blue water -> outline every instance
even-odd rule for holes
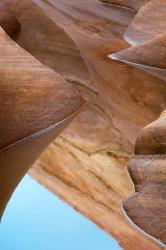
[[[120,248],[115,240],[113,239],[103,231],[98,228],[97,226],[75,211],[69,206],[52,194],[46,189],[35,181],[30,176],[26,176],[21,183],[15,192],[5,212],[0,228],[0,249],[3,250],[119,250]]]

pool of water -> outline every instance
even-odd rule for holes
[[[22,181],[12,197],[6,210],[0,226],[0,249],[5,250],[117,250],[121,249],[116,241],[113,239],[106,233],[98,228],[98,227],[83,216],[78,213],[30,177],[26,176]]]

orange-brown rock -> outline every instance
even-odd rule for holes
[[[159,117],[160,118],[143,129],[139,135],[137,141],[136,140],[135,154],[134,158],[130,162],[128,168],[133,181],[135,185],[135,189],[136,193],[123,203],[123,206],[127,214],[132,220],[137,225],[146,232],[164,244],[166,244],[166,179],[166,171],[165,167],[166,163],[166,118],[165,113]]]
[[[121,246],[126,250],[152,249],[153,250],[162,249],[161,244],[150,239],[130,224],[124,217],[121,210],[121,203],[133,192],[134,188],[127,171],[126,166],[133,153],[135,140],[141,128],[156,119],[161,112],[166,106],[166,86],[164,81],[131,66],[108,58],[109,54],[128,48],[129,44],[123,40],[124,33],[134,17],[135,12],[112,5],[107,5],[95,0],[76,1],[72,0],[50,0],[46,1],[38,0],[13,1],[7,1],[21,24],[22,29],[16,38],[18,44],[24,48],[41,62],[59,73],[78,90],[87,101],[87,105],[84,109],[70,125],[48,148],[31,170],[31,175],[56,194],[90,219],[118,240]]]
[[[166,246],[166,203],[165,199],[166,195],[166,173],[165,169],[166,159],[166,112],[163,112],[159,119],[145,127],[139,134],[135,146],[135,156],[130,162],[128,167],[130,175],[135,185],[135,193],[127,200],[123,204],[126,215],[140,228],[153,237],[153,239]],[[166,10],[166,1],[150,1],[148,4],[141,8],[127,32],[127,40],[133,45],[138,44],[137,46],[123,50],[109,56],[113,59],[119,60],[145,70],[154,75],[166,81],[166,38],[164,30],[164,25],[166,25],[166,19],[164,10]],[[151,16],[153,16],[152,22],[151,20]]]
[[[166,34],[164,34],[156,37],[151,40],[140,45],[123,50],[110,56],[112,59],[119,60],[123,62],[127,63],[144,70],[166,81]]]
[[[12,193],[22,178],[48,144],[63,130],[83,103],[77,92],[56,73],[42,64],[19,46],[8,37],[2,28],[0,28],[0,49],[1,53],[0,66],[0,192],[0,214],[1,216],[7,203]]]
[[[166,28],[165,24],[166,20],[166,14],[165,16],[166,10],[166,1],[164,0],[152,0],[147,3],[147,4],[143,5],[129,26],[124,35],[125,39],[131,44],[134,45],[138,45],[154,38],[156,38],[156,36],[164,34],[166,32]]]
[[[136,10],[137,10],[143,5],[149,1],[150,0],[98,0],[104,3],[113,4],[117,5],[118,6],[130,8]]]
[[[6,31],[9,36],[13,37],[18,30],[19,32],[20,26],[20,25],[18,21],[15,16],[7,6],[4,2],[1,1],[0,4],[0,26]]]

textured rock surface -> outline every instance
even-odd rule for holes
[[[141,43],[144,43],[154,38],[156,38],[156,36],[164,34],[166,31],[165,20],[166,22],[166,14],[165,16],[166,10],[166,1],[164,0],[151,0],[141,8],[126,31],[125,34],[125,38],[129,43],[133,45],[137,45]]]
[[[13,37],[18,30],[20,29],[20,25],[14,14],[12,12],[4,2],[0,2],[0,26],[6,31],[9,36]]]
[[[76,112],[82,106],[83,102],[78,93],[70,84],[66,83],[60,75],[43,65],[9,38],[2,28],[0,28],[0,49],[1,53],[0,64],[0,192],[0,217],[13,191],[22,178],[27,172],[34,162],[54,138],[62,131],[72,118]]]
[[[43,1],[37,0],[11,1],[7,0],[21,24],[22,29],[16,38],[17,42],[40,61],[58,72],[79,91],[87,101],[86,107],[62,135],[50,145],[31,171],[33,176],[52,191],[74,207],[116,238],[124,249],[129,250],[151,249],[155,250],[163,248],[149,239],[126,221],[121,210],[121,203],[133,192],[134,188],[126,169],[126,165],[132,154],[136,137],[141,128],[156,119],[166,105],[166,85],[163,81],[145,72],[120,62],[109,59],[107,55],[129,47],[122,37],[134,16],[134,12],[111,5],[107,5],[95,0],[85,0],[81,1],[75,0],[55,0]]]
[[[135,149],[135,156],[130,162],[128,168],[133,181],[135,185],[135,194],[125,201],[123,206],[130,219],[143,230],[152,236],[166,247],[166,168],[165,170],[166,162],[166,112],[163,112],[161,116],[154,122],[150,124],[141,131],[137,139]],[[140,9],[134,20],[129,27],[127,32],[129,40],[133,45],[138,44],[135,47],[123,50],[110,56],[110,57],[130,64],[136,67],[146,70],[150,73],[166,81],[166,38],[164,30],[164,25],[166,25],[166,18],[165,14],[166,6],[166,2],[161,0],[162,1],[151,1]]]
[[[99,1],[110,4],[114,4],[118,6],[130,8],[137,11],[140,7],[141,7],[150,0],[99,0]]]
[[[166,160],[166,113],[164,113],[159,117],[160,118],[143,129],[139,135],[136,143],[135,152],[135,156],[130,162],[128,168],[135,186],[135,190],[136,192],[131,198],[124,202],[124,208],[129,216],[137,225],[143,229],[148,233],[165,244],[166,244],[166,179],[166,168],[165,170]]]

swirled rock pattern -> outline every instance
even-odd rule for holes
[[[123,203],[124,208],[127,214],[134,222],[137,225],[146,232],[157,239],[162,243],[166,244],[166,198],[165,200],[166,192],[166,171],[165,167],[166,161],[166,117],[164,113],[160,118],[143,129],[139,135],[136,142],[135,152],[135,156],[130,162],[128,168],[133,181],[135,185],[135,189],[136,193],[129,199]]]
[[[40,154],[48,145],[66,126],[83,103],[78,93],[57,74],[52,70],[43,65],[9,38],[2,28],[0,28],[0,49],[1,53],[0,64],[0,191],[0,214],[1,216],[7,203],[12,193],[22,178]]]
[[[150,0],[98,0],[104,3],[113,4],[117,5],[117,6],[130,8],[136,11],[146,3]]]
[[[125,38],[130,44],[135,45],[139,45],[139,44],[147,42],[152,39],[158,37],[156,36],[161,35],[166,32],[165,19],[166,6],[166,2],[165,0],[161,0],[155,1],[157,0],[152,0],[147,3],[147,4],[143,5],[125,32],[124,36]]]
[[[48,148],[31,170],[31,175],[56,194],[117,239],[122,247],[126,250],[152,249],[153,250],[162,249],[162,245],[150,239],[126,221],[121,210],[121,203],[135,190],[126,170],[126,166],[134,151],[134,146],[137,135],[141,129],[157,118],[166,105],[166,86],[164,80],[137,68],[119,61],[110,59],[108,55],[129,48],[129,44],[124,39],[127,30],[147,4],[146,1],[109,1],[110,4],[94,0],[49,0],[45,1],[39,0],[5,0],[11,9],[21,25],[21,32],[14,37],[17,43],[45,65],[61,74],[66,80],[76,88],[88,103],[83,110],[70,125]],[[117,4],[132,8],[136,11],[118,7]]]
[[[129,163],[128,169],[135,186],[136,193],[123,203],[123,206],[127,214],[132,221],[147,233],[163,244],[166,248],[166,167],[166,112],[163,112],[161,116],[154,122],[147,126],[140,132],[136,141],[134,158]],[[166,23],[166,18],[165,14],[166,6],[166,1],[151,1],[140,9],[140,10],[127,30],[125,36],[130,43],[137,46],[123,50],[110,56],[112,58],[132,65],[142,69],[166,81],[166,36],[164,31]]]
[[[13,37],[16,33],[17,32],[19,31],[20,27],[20,25],[18,21],[15,16],[5,3],[2,0],[0,3],[0,26],[6,31],[9,36]]]

